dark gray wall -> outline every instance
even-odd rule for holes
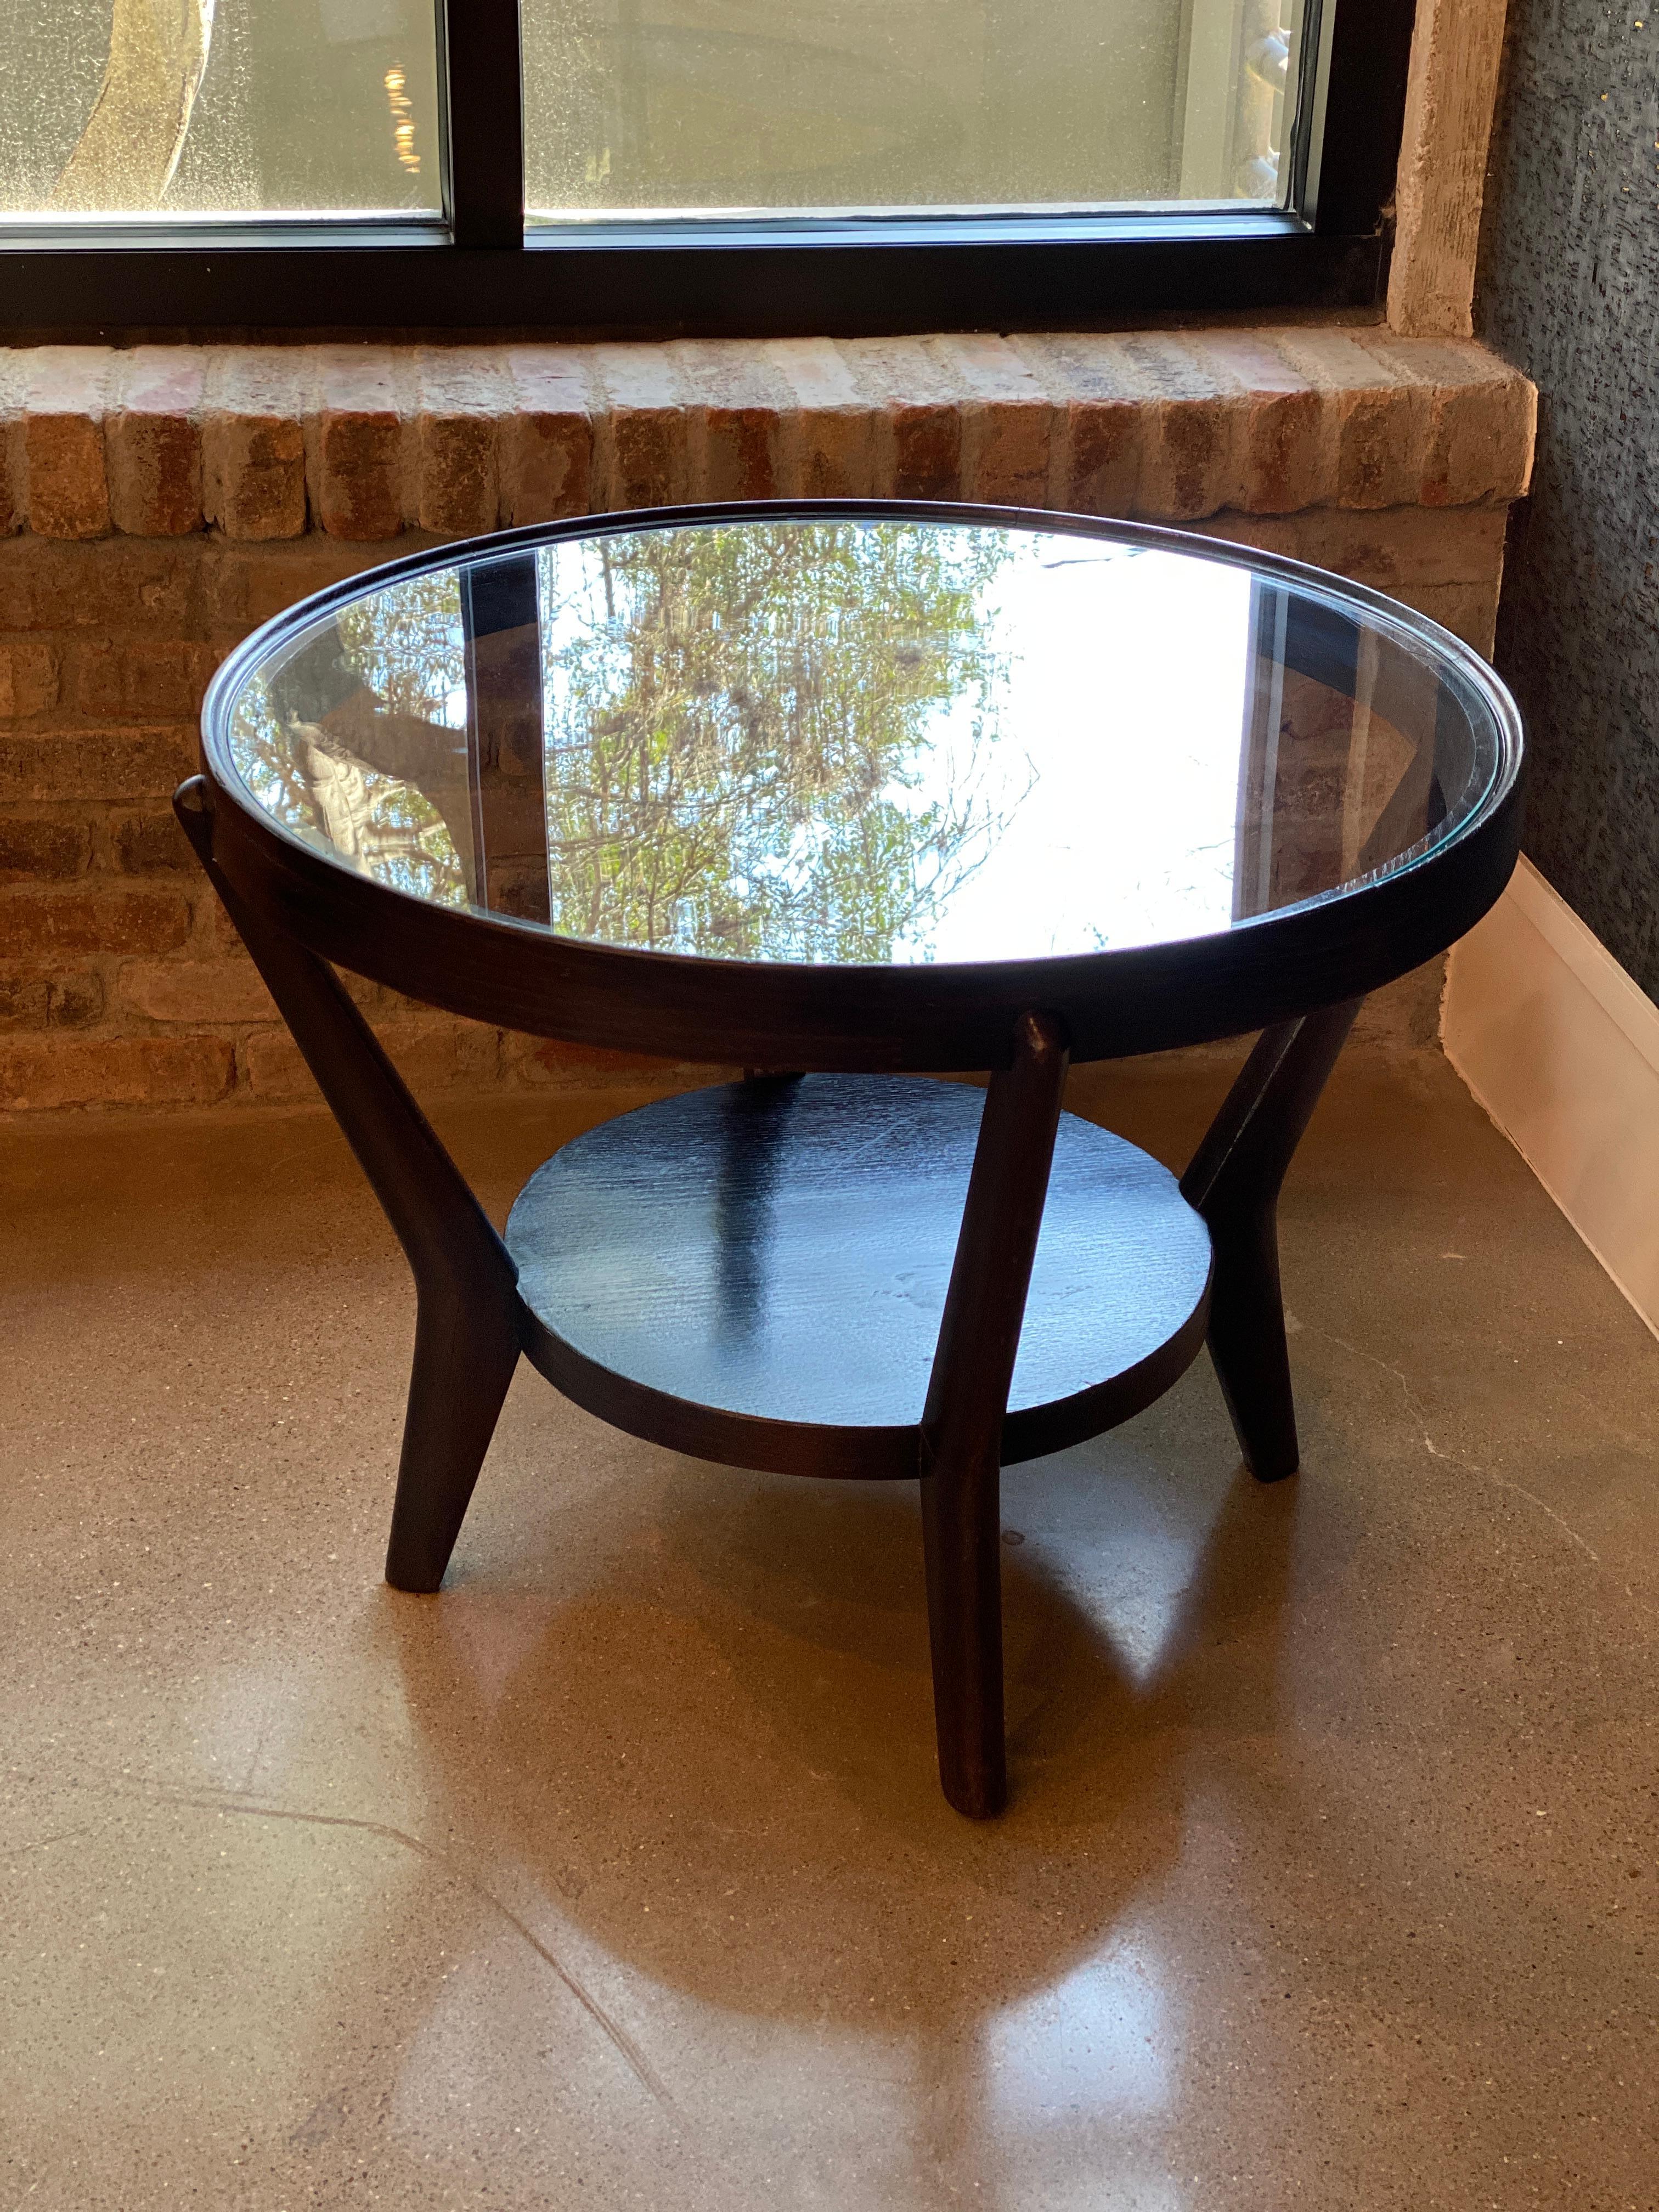
[[[1540,386],[1540,433],[1533,496],[1514,515],[1496,658],[1526,713],[1532,751],[1525,848],[1534,861],[1650,996],[1659,997],[1659,7],[1613,9],[1595,0],[1511,0],[1505,67],[1489,177],[1476,309],[1479,332]]]

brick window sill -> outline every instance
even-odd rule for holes
[[[1514,496],[1525,486],[1534,400],[1527,381],[1472,341],[1400,338],[1382,330],[1296,327],[1187,333],[484,347],[46,348],[0,351],[0,529],[72,540],[220,532],[231,542],[295,538],[313,530],[350,543],[383,543],[408,530],[471,534],[589,511],[696,500],[803,495],[955,497],[1188,522],[1224,511],[1277,515],[1316,507],[1453,506]]]
[[[1378,329],[1295,327],[1170,334],[434,348],[46,348],[0,351],[0,1109],[306,1097],[310,1083],[170,819],[168,795],[194,763],[196,711],[210,669],[239,635],[307,592],[413,543],[582,514],[693,500],[823,495],[957,498],[1177,522],[1291,553],[1395,592],[1486,648],[1495,614],[1506,506],[1528,483],[1536,397],[1527,381],[1473,342],[1401,338]],[[625,1067],[415,1009],[365,988],[378,1027],[422,1086],[477,1090],[664,1077],[653,1063]],[[1413,1036],[1432,1024],[1432,977],[1399,1017]]]

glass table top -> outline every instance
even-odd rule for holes
[[[738,960],[906,965],[1069,956],[1213,934],[1413,866],[1475,817],[1516,770],[1490,684],[1444,636],[1404,611],[1239,556],[1123,537],[878,516],[696,521],[473,553],[377,583],[283,630],[224,692],[210,738],[255,807],[295,840],[404,895],[612,945]]]

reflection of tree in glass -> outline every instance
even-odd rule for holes
[[[450,720],[452,703],[464,701],[465,671],[458,575],[453,568],[416,576],[376,590],[340,609],[335,626],[357,679],[379,697],[385,714],[442,725]]]
[[[551,926],[574,935],[709,953],[825,961],[882,961],[900,936],[920,937],[950,889],[983,859],[988,823],[970,783],[924,798],[930,720],[959,702],[969,708],[977,738],[995,667],[979,641],[976,597],[1010,557],[1006,535],[894,524],[708,527],[618,537],[544,556],[544,613],[550,649],[545,714]]]
[[[453,700],[464,694],[465,665],[456,574],[452,570],[409,580],[353,602],[307,638],[280,667],[250,682],[238,698],[232,741],[238,769],[262,808],[300,835],[360,864],[374,879],[431,902],[458,906],[467,900],[466,871],[461,854],[469,821],[465,733],[446,726]]]

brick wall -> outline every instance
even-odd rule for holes
[[[1150,335],[470,348],[42,348],[0,354],[0,1105],[10,1109],[305,1097],[310,1082],[171,819],[170,793],[195,764],[195,719],[207,677],[231,643],[307,591],[423,544],[563,515],[700,499],[817,494],[962,498],[1178,522],[1314,561],[1396,594],[1487,650],[1495,616],[1507,503],[1526,486],[1534,420],[1532,387],[1474,343],[1401,339],[1380,330],[1297,328]],[[360,996],[398,1060],[422,1088],[594,1083],[644,1067],[459,1023],[365,984]],[[1397,1000],[1407,1026],[1432,1020],[1432,981]]]

